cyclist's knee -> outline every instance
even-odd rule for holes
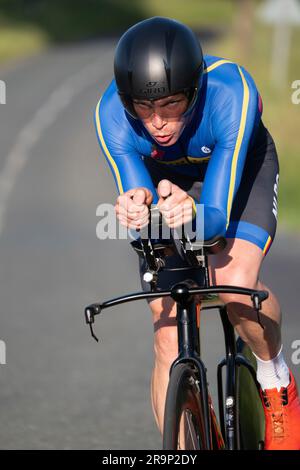
[[[257,274],[255,270],[248,269],[248,267],[233,265],[231,266],[229,265],[215,272],[216,285],[229,285],[251,289],[256,289],[258,281]],[[223,302],[227,304],[230,303],[241,303],[242,299],[241,295],[235,294],[220,294],[220,297]]]
[[[153,314],[154,334],[154,348],[155,358],[158,363],[169,368],[171,364],[178,355],[177,326],[176,319],[176,306],[173,300],[165,298],[164,299],[160,298],[153,301],[149,304]]]
[[[220,254],[212,256],[210,260],[210,273],[213,285],[228,285],[254,289],[258,287],[258,278],[261,265],[263,258],[262,251],[255,245],[242,239],[229,239],[226,248]],[[241,302],[241,296],[236,294],[221,294],[220,297],[224,303],[237,302]]]

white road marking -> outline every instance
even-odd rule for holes
[[[71,102],[74,98],[86,88],[96,82],[101,80],[101,64],[105,63],[105,59],[102,56],[100,61],[87,65],[80,71],[70,77],[66,80],[55,90],[51,94],[43,105],[36,112],[30,122],[27,123],[20,132],[9,154],[7,155],[3,169],[0,175],[0,235],[2,234],[5,223],[5,218],[9,197],[13,190],[19,175],[29,159],[31,150],[41,137],[43,133],[48,128],[54,123],[58,116]]]

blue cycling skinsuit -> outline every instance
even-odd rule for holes
[[[113,80],[98,103],[95,114],[95,124],[99,143],[113,174],[119,193],[138,187],[147,187],[153,194],[155,204],[158,199],[156,189],[158,182],[162,179],[168,179],[187,191],[196,202],[204,205],[204,239],[210,239],[222,234],[229,238],[240,238],[255,244],[266,254],[274,238],[277,218],[277,197],[279,170],[277,154],[274,142],[261,120],[262,108],[262,101],[252,77],[244,68],[228,60],[213,56],[204,55],[205,69],[200,91],[189,121],[177,142],[170,146],[159,146],[147,131],[140,120],[134,119],[125,111],[117,92],[115,81]]]

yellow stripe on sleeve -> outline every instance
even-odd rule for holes
[[[109,151],[104,140],[102,131],[100,123],[99,112],[100,105],[102,98],[103,97],[101,97],[97,105],[95,113],[96,113],[96,127],[99,139],[104,150],[105,154],[112,166],[116,179],[119,193],[123,195],[124,191],[123,187],[119,170],[115,161]]]
[[[215,69],[216,68],[224,64],[228,63],[232,64],[234,62],[225,59],[221,59],[223,60],[220,60],[216,62],[210,66],[208,68],[204,69],[204,73],[208,73]]]
[[[243,100],[241,117],[238,135],[236,143],[232,160],[231,169],[229,191],[228,195],[227,208],[227,224],[226,228],[228,227],[232,205],[234,193],[234,189],[236,180],[236,174],[238,158],[240,151],[244,135],[246,124],[247,114],[249,102],[249,88],[243,73],[240,67],[238,65],[239,72],[241,76],[243,84]]]

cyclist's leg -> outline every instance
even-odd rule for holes
[[[175,302],[169,298],[159,298],[149,303],[150,308],[153,316],[154,334],[154,364],[151,382],[151,395],[152,407],[157,425],[162,435],[163,429],[165,401],[169,379],[169,373],[171,365],[178,355],[178,349]]]

